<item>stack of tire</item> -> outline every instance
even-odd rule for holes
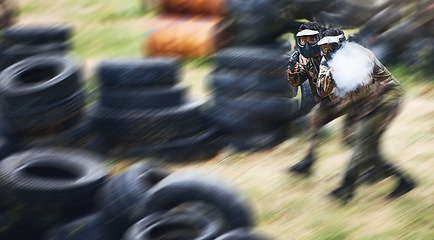
[[[0,205],[0,239],[29,240],[42,240],[48,231],[57,225],[62,225],[79,218],[92,214],[97,211],[95,197],[98,191],[103,185],[108,176],[108,172],[104,165],[101,157],[91,152],[61,148],[36,148],[13,154],[0,162]]]
[[[18,2],[17,0],[0,0],[0,28],[3,28],[12,25],[16,22],[16,17],[17,11],[19,7]]]
[[[218,151],[218,146],[213,143],[216,137],[216,131],[213,127],[208,125],[202,111],[203,102],[187,98],[187,87],[179,84],[178,60],[173,58],[163,58],[126,59],[103,60],[97,67],[96,74],[100,84],[100,95],[99,100],[90,106],[92,118],[99,126],[98,130],[100,134],[101,152],[116,156],[131,157],[144,156],[157,156],[161,159],[183,161],[214,157]]]
[[[221,180],[196,171],[184,171],[175,173],[140,162],[138,162],[122,172],[115,175],[106,181],[104,185],[98,190],[95,200],[98,211],[90,215],[75,220],[69,223],[52,228],[46,236],[46,240],[80,240],[84,239],[101,240],[114,240],[123,239],[127,240],[150,239],[195,239],[212,240],[222,237],[221,239],[233,239],[225,236],[232,236],[245,237],[240,239],[257,239],[255,238],[245,238],[258,236],[252,233],[253,222],[252,213],[246,200],[237,193],[232,186]]]
[[[288,123],[296,117],[299,106],[299,100],[294,98],[299,90],[291,87],[287,84],[285,72],[287,61],[283,51],[264,47],[233,47],[224,49],[216,53],[213,57],[216,66],[214,70],[208,77],[208,86],[213,93],[207,104],[206,113],[210,123],[216,125],[223,136],[223,143],[241,151],[252,151],[269,149],[279,144],[287,138]]]
[[[53,25],[49,24],[45,25],[41,24],[29,25],[15,25],[1,29],[0,48],[0,71],[15,63],[28,57],[40,54],[56,53],[57,54],[64,54],[71,49],[71,37],[73,33],[72,25],[58,23]]]
[[[92,147],[91,135],[92,125],[85,110],[86,94],[82,86],[81,67],[71,58],[60,55],[37,55],[20,61],[10,66],[0,73],[0,109],[5,127],[8,131],[6,135],[17,149],[26,149],[39,146]]]

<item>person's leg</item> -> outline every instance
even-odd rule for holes
[[[341,186],[332,191],[330,195],[333,197],[340,199],[345,203],[350,200],[353,196],[355,190],[356,184],[356,180],[359,178],[360,174],[371,168],[375,166],[375,159],[378,152],[378,145],[377,145],[379,137],[378,135],[374,134],[373,124],[367,119],[362,119],[356,124],[354,136],[354,152],[347,166],[343,180]]]
[[[415,185],[411,178],[405,177],[403,173],[390,163],[384,160],[379,149],[380,142],[380,138],[388,125],[397,114],[398,106],[397,104],[390,106],[385,106],[377,110],[373,113],[360,120],[356,127],[354,153],[348,165],[341,187],[338,188],[331,193],[332,196],[341,199],[345,202],[352,198],[356,185],[355,182],[362,172],[366,171],[369,168],[374,168],[376,173],[382,175],[385,177],[393,175],[399,179],[399,183],[393,192],[387,197],[398,197],[413,189]]]
[[[321,128],[325,125],[331,121],[336,118],[336,114],[334,112],[319,105],[316,105],[312,111],[309,115],[309,128],[308,130],[310,143],[307,155],[299,162],[289,168],[289,171],[296,173],[305,174],[309,174],[311,170],[312,165],[316,160],[315,150],[316,150],[319,144],[319,137]]]

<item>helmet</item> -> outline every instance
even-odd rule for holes
[[[317,57],[321,50],[321,47],[317,44],[320,38],[319,36],[320,32],[315,30],[306,29],[301,31],[296,34],[296,42],[300,52],[304,57],[308,58],[312,58]]]
[[[322,47],[321,48],[323,53],[327,58],[331,58],[331,56],[334,52],[340,48],[341,48],[342,42],[344,42],[346,39],[344,35],[342,33],[341,35],[335,36],[326,36],[321,39],[317,44]]]

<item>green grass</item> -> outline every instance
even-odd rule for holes
[[[196,168],[209,170],[233,183],[248,198],[255,213],[257,230],[279,240],[298,239],[392,239],[434,239],[434,209],[433,192],[434,175],[431,169],[434,163],[432,118],[434,111],[432,107],[434,83],[432,77],[419,70],[402,65],[398,65],[388,68],[407,90],[408,105],[395,121],[384,137],[387,144],[385,148],[388,155],[397,163],[418,179],[419,186],[407,196],[395,201],[385,201],[384,196],[394,187],[394,181],[389,179],[374,185],[364,186],[358,189],[355,199],[346,206],[331,201],[326,195],[340,183],[342,171],[351,153],[348,147],[342,144],[341,135],[341,121],[333,121],[324,133],[319,152],[320,161],[314,167],[315,172],[308,179],[288,174],[284,171],[304,156],[308,145],[308,141],[302,131],[274,149],[256,154],[232,154],[224,153],[208,161],[186,165],[178,164],[168,165],[170,169]],[[61,1],[21,0],[20,20],[27,23],[51,21],[72,23],[76,29],[73,38],[74,49],[72,53],[91,66],[105,58],[143,56],[141,46],[146,23],[155,15],[156,11],[140,9],[140,0],[65,0]],[[185,60],[182,64],[183,81],[191,86],[190,95],[195,96],[205,93],[204,79],[213,66],[211,58]],[[112,166],[115,172],[124,169],[137,160],[110,159],[106,162]],[[99,87],[95,77],[91,74],[85,84],[86,91],[91,92]]]

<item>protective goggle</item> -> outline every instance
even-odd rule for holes
[[[306,29],[301,31],[296,34],[296,41],[298,46],[300,47],[304,47],[308,42],[313,45],[317,43],[319,40],[320,39],[318,31],[310,30]]]
[[[341,44],[335,43],[330,43],[328,44],[324,44],[320,45],[323,53],[325,54],[329,51],[333,53],[334,52],[338,49],[339,49],[340,45]]]

